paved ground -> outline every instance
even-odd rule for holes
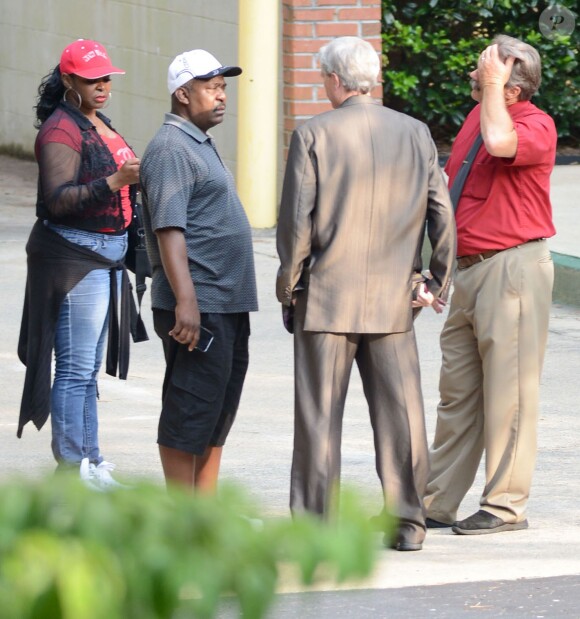
[[[580,417],[578,413],[580,364],[580,309],[554,304],[542,388],[538,462],[529,509],[530,530],[479,537],[456,536],[446,531],[429,533],[422,553],[399,553],[381,549],[375,574],[367,581],[338,588],[326,583],[306,593],[295,594],[301,589],[290,579],[284,579],[272,619],[295,617],[351,617],[355,619],[393,617],[580,617],[580,512],[577,487],[580,476]],[[286,514],[292,437],[292,339],[281,327],[280,310],[273,293],[277,265],[273,231],[255,232],[255,248],[261,310],[253,319],[250,368],[240,412],[224,455],[223,476],[246,486],[266,515]],[[35,165],[0,157],[0,287],[2,298],[0,353],[0,479],[15,475],[38,476],[53,469],[48,426],[39,433],[29,424],[21,441],[15,436],[24,369],[15,356],[25,278],[25,242],[34,218]],[[129,381],[123,382],[103,375],[100,386],[101,444],[106,458],[115,462],[124,478],[147,477],[162,482],[155,440],[163,366],[161,348],[152,331],[147,294],[143,311],[153,340],[133,346]],[[345,412],[343,451],[343,480],[363,492],[370,508],[378,510],[381,495],[374,470],[372,440],[360,383],[354,374]],[[556,252],[579,256],[580,224],[576,214],[580,166],[557,168],[554,178],[555,219],[560,233],[550,244]],[[424,310],[417,324],[429,437],[434,432],[440,355],[437,341],[444,319]],[[459,514],[462,518],[477,510],[482,481],[480,473]],[[225,604],[223,618],[237,615]]]
[[[560,576],[556,577],[510,580],[500,580],[427,586],[322,592],[295,593],[278,596],[270,617],[274,619],[370,619],[411,618],[458,619],[470,617],[503,617],[510,619],[568,617],[579,618],[580,580],[577,576]],[[238,616],[235,604],[231,602],[225,605],[219,619],[233,619]]]

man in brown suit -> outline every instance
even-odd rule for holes
[[[418,357],[411,308],[430,305],[445,285],[451,273],[455,247],[455,231],[451,204],[428,127],[414,119],[384,107],[368,94],[376,84],[381,64],[371,45],[355,37],[340,37],[321,49],[320,58],[325,91],[334,109],[307,121],[294,131],[288,156],[277,233],[277,248],[281,263],[277,281],[277,297],[284,306],[294,308],[295,402],[295,427],[290,506],[293,512],[308,511],[327,516],[339,483],[342,416],[353,360],[359,367],[374,434],[377,470],[386,498],[401,520],[395,541],[387,540],[397,550],[420,550],[425,536],[423,497],[428,471],[427,447]],[[420,254],[426,224],[433,251],[429,266],[433,278],[413,286],[421,271]]]

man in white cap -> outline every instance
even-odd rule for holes
[[[223,121],[226,105],[226,77],[241,75],[241,68],[234,66],[224,66],[206,50],[196,49],[177,56],[168,68],[168,87],[171,97],[171,113],[166,114],[164,123],[148,146],[142,159],[141,178],[147,246],[153,272],[151,293],[155,329],[162,341],[167,366],[163,388],[158,443],[166,481],[203,491],[213,491],[216,487],[223,446],[236,414],[248,364],[249,312],[258,310],[251,229],[235,189],[233,178],[221,160],[208,130]]]

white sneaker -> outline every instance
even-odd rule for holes
[[[80,476],[85,485],[91,489],[103,492],[114,489],[127,488],[129,487],[122,484],[113,479],[110,472],[114,470],[115,465],[104,460],[98,465],[89,462],[88,458],[84,458],[81,462],[80,469]]]
[[[94,473],[95,465],[89,462],[89,458],[85,458],[81,460],[80,469],[80,478],[84,485],[90,489],[98,491],[103,491],[100,487],[94,480]]]

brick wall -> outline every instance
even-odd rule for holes
[[[321,112],[331,109],[323,88],[317,56],[319,49],[334,38],[341,36],[357,36],[369,41],[379,53],[381,46],[381,0],[282,0],[283,17],[283,46],[282,53],[283,79],[284,151],[287,149],[292,131],[302,121]],[[381,90],[379,86],[373,95],[380,98]]]

